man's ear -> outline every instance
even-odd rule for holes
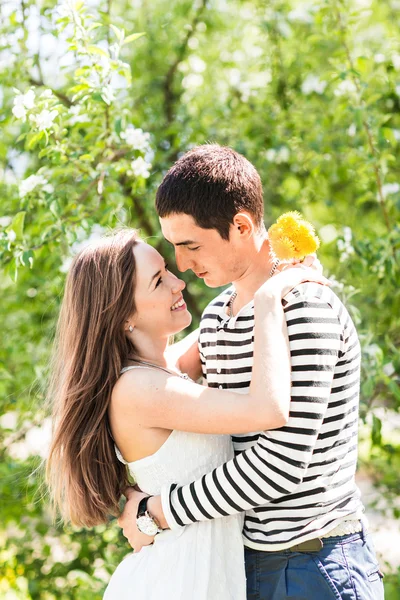
[[[255,226],[251,215],[246,212],[239,212],[234,216],[233,221],[233,226],[236,231],[242,239],[247,239],[253,236],[255,230]]]

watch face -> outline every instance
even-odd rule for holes
[[[145,534],[152,537],[156,535],[159,530],[156,524],[152,518],[146,515],[144,515],[137,518],[137,526],[140,531]]]

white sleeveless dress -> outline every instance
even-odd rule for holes
[[[246,600],[246,587],[242,533],[243,515],[234,515],[214,520],[199,522],[175,531],[167,530],[157,535],[153,545],[145,547],[137,554],[129,553],[115,570],[102,600]],[[191,433],[174,430],[155,454],[136,461],[127,463],[116,448],[118,458],[127,465],[131,475],[142,490],[151,495],[158,495],[162,487],[170,483],[186,484],[197,479],[233,457],[233,449],[230,436]],[[132,366],[124,369],[139,368],[143,367]]]

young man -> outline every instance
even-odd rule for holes
[[[243,531],[247,578],[247,595],[250,600],[323,600],[332,598],[376,600],[384,597],[381,575],[370,540],[361,520],[363,508],[355,482],[360,364],[360,349],[357,334],[348,312],[330,288],[313,283],[304,283],[293,289],[283,302],[289,336],[292,371],[292,391],[289,423],[280,429],[232,437],[236,455],[234,459],[188,485],[172,485],[147,501],[147,513],[164,528],[185,527],[194,522],[246,511]],[[255,168],[242,156],[230,149],[216,145],[204,145],[187,152],[167,173],[157,193],[156,204],[164,237],[174,245],[179,271],[190,269],[211,288],[234,283],[209,304],[202,316],[198,345],[204,378],[209,386],[246,392],[250,382],[253,356],[254,294],[275,268],[263,222],[263,203],[261,181]],[[136,527],[137,507],[142,494],[129,492],[127,505],[119,521],[132,546],[137,550],[153,541],[141,532]]]

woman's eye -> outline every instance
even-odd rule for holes
[[[196,247],[192,248],[187,248],[191,251],[195,251],[199,249],[199,247]]]
[[[159,285],[160,285],[162,281],[162,277],[160,277],[157,282],[155,286],[156,289]]]

